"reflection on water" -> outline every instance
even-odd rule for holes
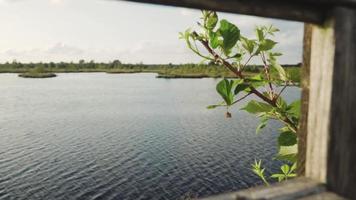
[[[155,79],[153,74],[130,74],[124,75],[97,73],[86,74],[61,74],[55,79],[22,79],[13,74],[0,74],[0,199],[158,199],[180,199],[187,194],[202,196],[249,187],[261,183],[250,171],[250,165],[255,158],[262,159],[269,170],[278,167],[270,161],[276,151],[275,146],[276,129],[280,124],[272,123],[259,135],[254,134],[258,119],[234,107],[232,119],[225,119],[223,110],[206,110],[205,106],[221,101],[215,91],[216,79],[177,79],[173,80]],[[301,92],[296,88],[288,88],[287,95],[289,101],[298,98]]]

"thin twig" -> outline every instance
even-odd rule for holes
[[[263,62],[264,66],[265,73],[268,80],[268,84],[270,89],[271,98],[274,99],[274,90],[273,86],[271,82],[271,78],[269,69],[269,65],[267,64],[265,56],[263,52],[261,54],[261,58]]]
[[[253,93],[249,93],[245,95],[231,104],[232,105],[233,105],[241,101],[246,98]]]
[[[252,58],[254,56],[252,55],[251,55],[244,65],[242,67],[240,70],[241,71],[245,70],[244,69]]]
[[[280,97],[283,92],[287,87],[287,85],[288,87],[287,82],[279,93],[276,98],[277,99]]]

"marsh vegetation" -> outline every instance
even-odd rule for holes
[[[56,73],[102,72],[115,74],[136,73],[158,73],[157,78],[220,78],[222,77],[231,78],[235,77],[233,73],[225,68],[212,63],[208,64],[162,64],[158,65],[140,64],[124,64],[117,60],[107,63],[96,62],[92,61],[88,62],[82,60],[77,63],[71,62],[67,63],[63,62],[56,63],[52,62],[48,63],[22,63],[14,61],[10,63],[6,63],[0,64],[0,73],[21,73],[20,77],[29,77],[40,78],[49,76],[54,77]],[[290,75],[291,80],[297,84],[300,80],[300,64],[293,65],[282,65]],[[263,65],[250,65],[245,68],[246,75],[255,75],[263,71]]]
[[[19,77],[28,78],[49,78],[56,77],[56,74],[49,72],[47,72],[42,66],[38,66],[32,69],[29,69],[28,71],[24,73],[20,73],[19,76]]]

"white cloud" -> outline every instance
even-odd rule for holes
[[[77,58],[81,58],[83,56],[88,53],[81,49],[73,46],[67,45],[60,43],[58,43],[48,48],[44,48],[22,49],[9,49],[2,52],[0,52],[0,58],[3,62],[7,61],[16,60],[23,62],[30,62],[51,61],[53,60],[58,61],[62,61],[60,60],[66,61],[77,60]]]
[[[183,31],[189,27],[197,28],[196,22],[201,16],[200,10],[154,6],[147,6],[143,4],[131,4],[124,2],[116,2],[101,0],[0,0],[0,23],[2,27],[0,34],[0,63],[15,59],[26,62],[51,61],[68,61],[81,59],[103,61],[118,59],[128,62],[134,63],[142,61],[149,63],[165,63],[169,62],[176,63],[199,62],[200,58],[190,51],[182,40],[178,40],[178,32]],[[255,37],[253,30],[256,25],[275,24],[282,32],[275,37],[278,42],[278,49],[285,54],[282,63],[286,62],[291,63],[300,61],[303,25],[299,24],[257,17],[229,14],[218,12],[220,19],[227,19],[235,24],[240,28],[243,35],[249,37]],[[132,15],[132,13],[139,13],[139,15]]]
[[[186,17],[190,17],[197,14],[198,11],[193,9],[181,8],[179,8],[179,12],[181,15]]]
[[[0,3],[13,3],[21,1],[24,1],[22,0],[0,0]]]
[[[51,4],[60,4],[64,2],[64,0],[49,0]]]
[[[0,3],[8,3],[23,2],[27,2],[30,0],[0,0]],[[50,3],[51,4],[60,4],[64,3],[65,0],[44,0]]]
[[[77,61],[81,59],[89,60],[93,60],[101,62],[106,62],[118,59],[124,62],[131,63],[141,62],[148,63],[180,63],[199,62],[201,59],[186,48],[185,44],[178,41],[175,43],[166,43],[155,40],[143,40],[145,41],[140,41],[134,44],[129,48],[119,49],[121,48],[92,49],[76,47],[74,46],[61,43],[58,43],[47,48],[21,49],[10,49],[0,52],[0,62],[6,62],[16,60],[22,62],[48,62],[52,61],[57,62],[63,61],[68,62],[73,61]]]
[[[84,53],[84,50],[81,49],[73,46],[66,45],[62,43],[58,43],[56,44],[45,51],[45,53],[51,54],[54,55],[80,55]]]

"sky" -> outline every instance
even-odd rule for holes
[[[156,64],[173,63],[177,64],[184,63],[196,63],[202,60],[192,53],[186,46],[185,42],[179,39],[178,33],[184,31],[190,27],[196,27],[196,23],[199,19],[201,12],[197,10],[135,3],[122,1],[104,0],[0,0],[0,63],[16,60],[22,62],[72,62],[76,62],[82,59],[100,62],[109,62],[117,59],[125,63],[139,63]],[[278,43],[276,49],[284,54],[280,59],[280,63],[287,64],[293,64],[301,62],[303,30],[303,23],[242,15],[218,13],[220,19],[226,19],[236,24],[240,29],[243,35],[254,37],[253,29],[257,25],[267,25],[272,24],[282,31],[274,38]]]

